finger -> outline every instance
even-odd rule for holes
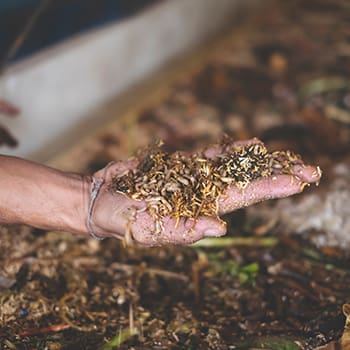
[[[191,244],[205,237],[218,237],[224,235],[226,232],[226,228],[225,223],[217,219],[210,217],[200,217],[197,221],[181,219],[177,225],[175,219],[167,217],[162,220],[162,232],[156,232],[154,219],[146,212],[144,212],[137,215],[136,221],[131,226],[132,235],[134,239],[143,244],[151,246],[154,246],[166,244]]]
[[[234,185],[229,187],[222,199],[219,202],[219,209],[220,215],[244,207],[269,199],[281,198],[302,192],[306,186],[312,183],[317,183],[321,177],[321,171],[317,168],[311,166],[301,165],[295,165],[293,169],[293,175],[277,175],[258,179],[248,185],[245,189],[241,189]]]

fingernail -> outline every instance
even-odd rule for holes
[[[208,229],[204,231],[204,236],[207,237],[219,237],[222,235],[217,231],[212,229]]]

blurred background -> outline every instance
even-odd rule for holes
[[[158,1],[156,0],[134,0],[126,1],[104,0],[99,1],[91,0],[75,0],[71,1],[65,0],[60,1],[40,0],[3,0],[0,4],[0,44],[1,60],[7,59],[11,49],[19,36],[25,34],[26,38],[10,58],[11,62],[25,57],[49,46],[59,42],[85,30],[90,30],[99,26],[124,19],[133,14]],[[27,28],[29,22],[32,22],[31,28]],[[27,29],[27,33],[23,32]]]
[[[97,108],[124,92],[134,84],[141,81],[171,60],[191,50],[220,32],[236,19],[256,1],[222,0],[177,0],[134,0],[128,1],[104,0],[100,1],[90,0],[59,1],[47,0],[3,0],[0,5],[0,98],[14,105],[21,111],[20,117],[8,119],[1,117],[3,141],[0,152],[41,160],[46,160],[76,139],[78,129],[84,134],[96,126],[98,117],[92,115]],[[104,122],[100,117],[98,123]]]

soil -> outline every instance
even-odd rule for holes
[[[289,149],[300,154],[307,163],[320,165],[324,173],[319,187],[310,187],[302,194],[285,201],[276,200],[235,212],[224,217],[228,224],[228,236],[218,239],[209,239],[191,247],[169,246],[150,248],[138,246],[124,247],[121,242],[114,240],[97,241],[67,233],[48,232],[20,226],[0,228],[0,349],[299,349],[315,349],[325,344],[331,349],[339,348],[346,319],[341,307],[350,302],[350,246],[347,210],[350,198],[343,194],[348,192],[350,161],[349,147],[350,141],[350,5],[340,0],[272,1],[210,48],[207,59],[189,73],[172,83],[167,92],[158,102],[145,106],[132,117],[119,118],[107,129],[70,154],[70,170],[91,172],[116,159],[124,159],[156,138],[163,139],[169,152],[177,150],[195,150],[217,140],[226,133],[238,140],[256,136],[264,141],[268,149]],[[347,330],[342,337],[345,350],[348,335]]]

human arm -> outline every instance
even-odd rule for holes
[[[219,184],[220,188],[225,188],[223,193],[211,197],[216,204],[210,204],[210,212],[206,209],[198,214],[198,209],[192,210],[196,202],[193,198],[205,198],[205,205],[202,199],[200,209],[203,204],[208,208],[208,194],[213,192],[213,182],[199,176],[198,181],[180,188],[180,201],[171,199],[179,197],[165,192],[168,185],[176,186],[176,177],[180,178],[182,170],[169,181],[169,168],[173,175],[176,169],[184,169],[187,160],[193,165],[188,169],[198,169],[194,159],[201,158],[200,163],[205,159],[212,159],[209,164],[215,164],[215,160],[238,149],[243,149],[242,155],[244,160],[252,161],[253,166],[257,164],[253,159],[245,156],[245,149],[265,149],[263,144],[257,139],[235,142],[228,139],[228,143],[224,142],[207,148],[198,153],[174,156],[175,162],[169,160],[170,155],[157,150],[151,149],[154,159],[168,159],[167,166],[162,166],[162,160],[159,166],[151,162],[152,173],[144,172],[150,165],[148,156],[128,161],[111,164],[95,174],[96,178],[104,179],[104,184],[99,192],[94,212],[95,232],[100,236],[109,231],[108,235],[119,237],[114,230],[116,226],[115,218],[123,221],[122,226],[123,237],[131,238],[148,245],[158,245],[167,243],[178,244],[189,244],[208,236],[223,236],[226,232],[226,225],[218,216],[265,200],[285,197],[302,192],[310,184],[319,182],[321,175],[320,169],[316,167],[305,165],[299,157],[289,152],[278,152],[275,156],[280,157],[276,164],[274,158],[265,158],[272,172],[256,178],[252,172],[245,167],[235,168],[234,174],[238,174],[238,178],[245,174],[251,180],[248,185],[238,185],[235,181],[226,187]],[[171,208],[175,208],[185,197],[186,209],[182,209],[186,216],[177,217],[175,211],[168,211],[169,206],[162,207],[162,197],[166,200]],[[107,213],[102,209],[107,202],[109,208],[113,208],[110,215],[101,220],[99,215]],[[116,188],[118,193],[113,193],[109,185],[117,179],[123,179]],[[205,197],[198,197],[198,192],[208,186],[212,189],[201,192]],[[161,220],[155,218],[164,210],[170,214],[161,214]],[[221,176],[213,167],[211,171],[217,176]],[[115,205],[117,199],[122,201],[124,205]],[[104,233],[99,226],[99,222],[104,224]],[[129,172],[140,175],[131,176],[131,186]],[[134,192],[133,188],[136,183],[139,189]],[[129,199],[138,197],[138,201]],[[149,197],[146,193],[153,193]],[[181,193],[187,193],[186,197]],[[189,198],[188,192],[192,193]]]
[[[137,166],[137,159],[114,163],[95,173],[93,177],[63,172],[42,165],[17,158],[0,156],[0,223],[19,223],[50,230],[56,230],[87,234],[89,233],[86,225],[91,199],[91,191],[92,179],[102,179],[103,183],[91,211],[90,230],[100,237],[115,237],[121,239],[125,238],[125,233],[129,232],[132,238],[143,244],[150,245],[156,245],[168,243],[179,244],[189,244],[207,236],[220,236],[225,234],[226,226],[216,217],[199,217],[196,221],[181,219],[177,225],[176,220],[168,216],[163,219],[163,229],[161,235],[154,234],[154,220],[150,215],[144,202],[132,200],[123,194],[110,192],[109,185],[113,177]],[[223,197],[219,201],[219,215],[221,215],[264,200],[289,196],[300,192],[304,189],[305,184],[318,182],[321,175],[317,168],[302,164],[294,165],[292,174],[276,175],[258,179],[253,181],[243,190],[234,185],[230,186]]]
[[[42,229],[66,231],[74,233],[87,233],[85,223],[90,187],[89,178],[76,174],[64,172],[36,163],[24,159],[13,157],[0,155],[0,223],[5,224],[24,224]]]

